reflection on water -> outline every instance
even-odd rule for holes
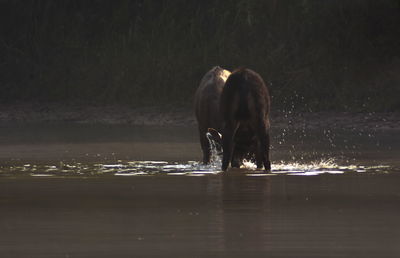
[[[153,161],[137,161],[125,162],[121,162],[113,164],[84,164],[80,163],[68,164],[61,162],[56,165],[43,165],[27,164],[20,166],[0,167],[0,176],[34,176],[38,177],[51,176],[67,177],[72,176],[76,177],[101,176],[160,176],[164,175],[175,176],[193,176],[216,175],[222,173],[220,169],[220,161],[210,165],[203,165],[197,161],[181,162]],[[257,170],[255,164],[249,162],[245,162],[241,169],[232,169],[224,173],[226,174],[253,176],[294,175],[301,176],[312,176],[324,174],[366,173],[375,174],[383,174],[391,172],[399,172],[398,168],[386,165],[376,165],[372,166],[360,165],[338,165],[332,159],[302,164],[293,162],[272,163],[272,171]]]
[[[0,178],[0,257],[230,257],[399,257],[400,224],[398,218],[400,212],[399,173],[380,174],[350,173],[346,176],[326,175],[308,177],[282,176],[245,176],[241,173],[234,177],[236,170],[231,174],[195,177],[189,176],[169,176],[93,177],[89,178],[73,177],[36,178],[32,177]],[[136,165],[151,168],[162,166],[172,169],[174,165],[163,163],[141,163]],[[102,169],[114,170],[106,173],[122,173],[119,166],[107,166]]]
[[[200,146],[198,142],[197,129],[192,127],[159,127],[76,125],[41,125],[0,127],[0,176],[54,176],[77,176],[87,177],[94,176],[179,175],[211,175],[220,173],[220,163],[215,150],[214,155],[214,164],[210,166],[203,166],[196,161],[201,159]],[[396,131],[390,132],[349,131],[337,129],[319,129],[311,130],[289,128],[273,128],[271,156],[272,163],[272,172],[267,174],[254,168],[254,164],[245,163],[245,168],[240,170],[231,170],[226,173],[260,176],[281,175],[306,175],[364,173],[385,173],[398,171],[400,167],[400,135]]]
[[[92,134],[93,126],[85,129],[62,127],[56,130],[32,130],[25,128],[16,130],[0,128],[0,257],[230,257],[400,257],[400,219],[400,187],[399,134],[382,133],[374,138],[359,138],[354,134],[329,133],[328,141],[318,133],[306,132],[310,137],[291,135],[273,138],[272,171],[268,173],[254,168],[254,164],[247,162],[243,168],[221,172],[219,159],[208,167],[197,162],[201,155],[195,128],[185,128],[183,133],[175,128],[132,129],[128,127],[104,128]]]

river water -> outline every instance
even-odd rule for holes
[[[24,125],[2,126],[0,130],[0,257],[400,257],[400,159],[400,137],[396,130],[376,131],[328,129],[298,130],[272,129],[272,171],[268,173],[254,169],[254,165],[247,162],[244,168],[221,172],[218,158],[208,167],[197,162],[202,158],[195,127],[168,127],[59,124],[55,125]]]

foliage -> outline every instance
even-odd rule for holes
[[[280,109],[371,111],[400,111],[400,105],[400,2],[396,0],[375,1],[371,0],[333,1],[305,0],[301,1],[223,0],[186,1],[180,0],[138,0],[134,1],[68,0],[55,1],[47,0],[0,0],[0,89],[2,102],[31,101],[81,102],[108,104],[152,105],[162,103],[189,104],[203,74],[213,66],[218,65],[231,70],[239,66],[246,66],[258,72],[270,83],[274,106]]]

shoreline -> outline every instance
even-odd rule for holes
[[[0,125],[43,124],[65,123],[86,124],[123,125],[158,126],[196,126],[197,124],[192,107],[160,106],[134,108],[125,106],[107,106],[103,107],[76,105],[44,104],[23,104],[21,105],[4,105],[0,106]],[[298,129],[337,128],[353,130],[400,130],[400,113],[379,113],[325,112],[271,112],[271,124],[272,128],[284,128],[288,127]]]

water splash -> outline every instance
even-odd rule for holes
[[[382,174],[400,172],[400,168],[383,165],[368,166],[360,165],[344,165],[338,164],[332,159],[326,159],[307,163],[302,163],[281,161],[272,164],[272,171],[257,170],[255,164],[246,160],[241,169],[232,169],[223,173],[220,169],[220,163],[213,163],[209,165],[204,165],[196,161],[180,162],[154,161],[132,161],[120,162],[113,164],[84,164],[80,163],[70,164],[60,163],[57,165],[43,165],[27,164],[19,166],[0,167],[0,176],[5,177],[19,177],[23,176],[46,177],[72,177],[127,176],[200,176],[224,174],[229,175],[262,176],[294,175],[299,176],[313,176],[325,174],[334,174],[367,173]]]
[[[213,137],[211,133],[207,132],[206,135],[208,142],[209,142],[211,155],[210,164],[213,166],[219,166],[219,168],[222,164],[222,158],[221,160],[222,152],[222,147]]]
[[[346,172],[354,171],[352,170],[357,166],[341,166],[336,163],[334,159],[324,159],[317,161],[313,161],[309,163],[289,162],[289,163],[282,161],[279,163],[272,165],[272,173],[278,174],[297,175],[301,175],[308,176],[312,175],[329,174],[343,174]]]

